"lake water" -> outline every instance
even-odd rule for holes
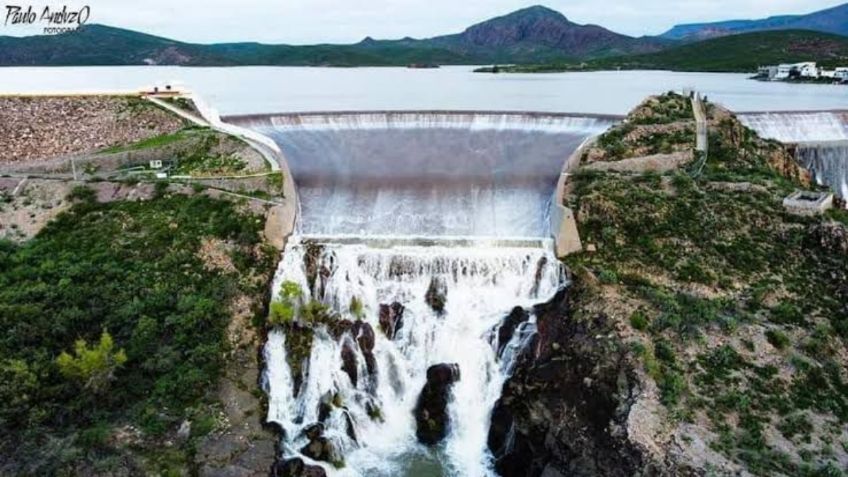
[[[244,67],[224,68],[152,67],[88,67],[0,68],[0,93],[31,93],[129,91],[155,84],[182,84],[200,93],[223,114],[242,114],[311,111],[447,109],[452,110],[497,110],[625,114],[646,96],[670,90],[695,89],[736,111],[759,111],[848,109],[848,87],[828,85],[802,85],[751,81],[746,74],[684,73],[654,71],[638,71],[535,74],[474,74],[471,66],[452,66],[438,69],[377,68]]]

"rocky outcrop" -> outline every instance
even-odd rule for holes
[[[449,429],[449,416],[447,411],[450,389],[454,382],[460,380],[460,372],[458,364],[437,364],[427,369],[427,381],[420,395],[414,411],[417,426],[416,433],[418,440],[424,444],[435,445],[447,436]]]
[[[309,465],[305,464],[303,460],[299,458],[294,458],[278,462],[273,466],[271,474],[272,477],[326,477],[326,471],[320,466]]]
[[[548,303],[537,307],[538,333],[532,345],[532,352],[521,355],[512,377],[505,383],[502,396],[493,410],[488,445],[494,456],[496,469],[503,477],[572,476],[621,476],[644,475],[651,469],[640,447],[628,439],[627,418],[639,389],[634,366],[623,347],[617,346],[609,320],[602,315],[577,319],[570,313],[571,303],[566,289]]]
[[[529,317],[528,311],[520,307],[515,307],[508,316],[503,319],[498,329],[497,333],[498,341],[497,356],[501,356],[505,347],[512,338],[518,326],[522,323],[527,321]]]
[[[400,302],[395,302],[390,305],[386,304],[381,304],[379,310],[379,322],[382,332],[390,339],[394,339],[397,333],[403,327],[403,319],[404,307]]]
[[[359,320],[352,323],[346,320],[341,320],[338,326],[335,327],[336,331],[342,330],[346,331],[349,330],[353,339],[361,352],[365,362],[367,371],[369,376],[375,377],[377,372],[377,364],[373,351],[375,344],[375,334],[373,329],[370,324]],[[358,360],[357,353],[354,348],[354,344],[349,338],[345,338],[341,351],[342,369],[349,377],[354,387],[356,387],[359,381],[358,370]]]
[[[334,444],[329,439],[324,436],[324,424],[317,423],[305,428],[304,433],[310,442],[300,450],[301,454],[314,460],[332,463],[339,462],[340,458]]]
[[[447,299],[448,288],[445,279],[441,277],[433,277],[429,285],[425,295],[425,301],[432,309],[438,313],[444,312]]]

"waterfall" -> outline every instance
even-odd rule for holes
[[[326,304],[349,324],[360,318],[375,331],[373,350],[374,373],[369,373],[366,355],[356,344],[355,328],[339,333],[323,323],[315,326],[312,346],[298,388],[288,364],[285,333],[281,327],[271,331],[263,353],[267,362],[264,383],[269,396],[268,419],[281,425],[285,432],[283,447],[286,457],[301,456],[299,450],[310,442],[304,433],[323,417],[324,435],[345,461],[342,469],[320,462],[332,476],[456,475],[473,477],[492,475],[486,443],[491,411],[516,358],[536,333],[532,305],[549,300],[564,284],[562,265],[551,253],[551,244],[485,244],[438,242],[423,246],[403,242],[374,244],[327,240],[317,241],[295,237],[289,241],[273,283],[276,291],[286,282],[298,283],[310,298]],[[461,377],[451,388],[449,434],[441,444],[431,449],[416,442],[413,408],[425,382],[427,367],[440,363],[458,363]],[[515,306],[526,309],[530,318],[518,325],[507,343],[498,343],[498,326]],[[395,304],[402,312],[402,322],[393,338],[380,330],[380,306]],[[435,311],[426,297],[434,281],[444,284],[446,300],[442,312]],[[356,385],[344,369],[343,353],[355,355]],[[353,300],[362,303],[361,313],[350,309]]]
[[[800,112],[798,113],[761,113],[739,114],[739,119],[746,126],[754,130],[762,137],[779,141],[786,144],[794,144],[796,160],[811,173],[819,185],[828,186],[841,197],[848,198],[848,112]]]
[[[796,158],[800,164],[810,171],[819,185],[830,186],[841,198],[848,198],[848,140],[839,142],[828,142],[799,144],[796,149]]]
[[[323,113],[236,117],[228,120],[272,138],[285,155],[296,181],[301,204],[300,227],[304,234],[315,235],[372,237],[376,236],[536,238],[549,236],[549,203],[565,160],[587,138],[601,132],[612,124],[612,119],[547,114],[404,112],[384,113]]]
[[[785,143],[799,143],[829,141],[848,141],[848,113],[840,112],[810,112],[806,113],[766,113],[740,114],[738,117],[743,124],[757,132],[762,138],[773,139]]]

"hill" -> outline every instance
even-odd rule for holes
[[[555,63],[498,67],[498,71],[518,73],[577,71],[613,69],[636,69],[713,72],[755,72],[759,66],[789,62],[816,61],[825,67],[844,66],[848,63],[848,38],[836,35],[806,31],[791,30],[750,33],[721,37],[673,47],[655,53],[603,58],[583,62]],[[492,68],[480,68],[479,72],[492,72]]]
[[[385,66],[415,63],[432,64],[467,64],[499,62],[520,63],[579,60],[616,55],[659,51],[669,41],[646,38],[634,38],[616,33],[595,25],[577,25],[558,12],[538,5],[473,25],[461,33],[427,39],[375,40],[369,37],[359,43],[346,45],[272,45],[256,43],[192,44],[123,29],[100,25],[87,25],[74,32],[54,36],[0,37],[0,66],[133,65],[234,66],[243,65],[316,66]]]
[[[816,61],[825,66],[848,65],[848,38],[830,34],[792,30],[751,33],[728,36],[680,46],[656,53],[597,61],[592,64],[596,68],[615,67],[634,69],[669,69],[679,71],[743,72],[752,72],[762,65],[804,61]]]
[[[694,41],[717,37],[750,32],[772,30],[790,30],[799,29],[810,30],[841,35],[848,35],[848,3],[805,15],[789,15],[777,16],[756,20],[736,20],[708,23],[701,23],[677,25],[659,37],[671,40]]]

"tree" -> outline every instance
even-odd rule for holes
[[[303,294],[301,287],[297,283],[290,281],[284,281],[281,285],[279,295],[279,300],[272,302],[270,306],[269,323],[272,325],[278,325],[290,322],[295,318],[295,313]]]
[[[96,394],[103,393],[114,379],[114,372],[128,360],[123,349],[113,352],[114,346],[113,339],[109,333],[104,330],[97,345],[90,348],[85,340],[76,340],[74,348],[74,356],[66,352],[62,352],[56,361],[60,372],[64,377],[81,382],[84,388],[90,390]]]

